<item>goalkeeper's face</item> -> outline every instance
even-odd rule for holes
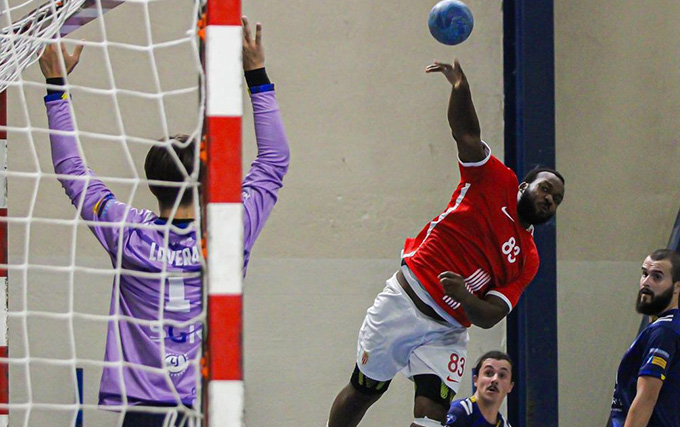
[[[500,404],[514,386],[512,379],[512,367],[508,361],[489,358],[484,360],[477,375],[472,378],[477,389],[475,394],[478,400],[490,405]]]

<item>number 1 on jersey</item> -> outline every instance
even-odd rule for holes
[[[190,312],[190,301],[185,298],[185,286],[183,278],[179,277],[170,277],[168,280],[168,301],[165,306],[165,310],[172,312]]]

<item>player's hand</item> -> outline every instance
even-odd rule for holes
[[[459,60],[454,60],[454,64],[443,63],[435,60],[432,64],[428,65],[425,70],[426,73],[430,73],[439,72],[443,74],[452,85],[456,88],[462,84],[467,83],[466,77],[458,61]]]
[[[69,54],[63,42],[58,44],[50,43],[45,48],[39,60],[41,70],[45,78],[53,78],[64,77],[72,71],[78,63],[80,58],[81,53],[84,47],[83,45],[77,45],[73,53],[74,54]],[[63,60],[64,71],[58,50],[59,47]]]
[[[244,71],[248,71],[263,68],[265,65],[264,47],[262,43],[262,26],[260,22],[256,23],[255,34],[255,39],[252,38],[249,22],[246,16],[242,16],[243,42],[243,47],[242,51],[243,55],[243,65]]]
[[[461,275],[448,271],[441,273],[438,277],[444,289],[444,293],[448,296],[454,299],[460,303],[464,298],[470,294],[465,284],[464,278]]]

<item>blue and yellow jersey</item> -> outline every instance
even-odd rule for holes
[[[499,412],[495,423],[489,423],[483,416],[478,406],[476,398],[473,396],[468,398],[457,400],[452,402],[446,418],[445,426],[464,427],[512,427]]]
[[[653,427],[674,426],[680,426],[680,411],[677,406],[680,401],[680,310],[674,309],[661,314],[659,318],[642,331],[625,354],[620,364],[612,403],[611,415],[613,427],[623,427],[629,409],[636,395],[638,376],[648,376],[661,379],[663,383],[657,402],[648,425]]]

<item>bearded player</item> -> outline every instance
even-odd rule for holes
[[[439,426],[444,422],[450,401],[457,391],[466,366],[467,329],[471,324],[490,329],[510,312],[538,270],[539,260],[533,237],[533,226],[551,220],[564,196],[564,179],[557,171],[547,168],[533,169],[520,184],[515,174],[490,153],[488,145],[483,142],[467,79],[457,61],[453,65],[435,62],[426,68],[426,73],[442,72],[452,86],[448,109],[448,121],[457,147],[461,180],[444,211],[425,226],[416,238],[407,239],[403,250],[401,268],[388,282],[368,311],[359,333],[356,365],[349,384],[338,394],[331,408],[328,427],[356,427],[370,406],[377,401],[388,388],[391,380],[400,371],[415,383],[414,421],[411,426]]]
[[[680,426],[680,412],[678,404],[680,400],[680,311],[678,307],[680,292],[680,253],[667,249],[659,249],[647,256],[643,262],[635,308],[638,313],[650,316],[655,319],[640,333],[624,355],[618,369],[615,388],[611,407],[610,418],[612,427],[673,427]]]
[[[110,313],[113,318],[108,326],[104,368],[100,385],[99,404],[108,409],[125,411],[123,426],[163,426],[186,425],[193,418],[189,413],[196,401],[198,380],[197,365],[202,339],[202,295],[201,266],[194,217],[197,207],[193,190],[150,183],[150,189],[158,201],[160,213],[136,209],[117,200],[113,193],[86,167],[80,155],[77,140],[70,132],[74,130],[70,110],[70,98],[64,87],[64,76],[73,70],[80,58],[82,45],[72,55],[60,46],[66,72],[63,71],[56,45],[48,45],[40,60],[41,70],[51,86],[45,98],[50,129],[58,131],[50,133],[53,164],[62,186],[99,241],[109,253],[113,266],[122,271],[114,282]],[[251,95],[258,148],[258,155],[243,182],[244,230],[244,274],[252,246],[274,205],[288,167],[289,150],[274,92],[264,68],[264,52],[261,40],[261,25],[257,23],[255,39],[251,38],[248,20],[243,17],[243,67]],[[145,162],[146,178],[151,181],[168,181],[181,184],[191,175],[197,163],[195,144],[187,135],[179,135],[149,149]]]

